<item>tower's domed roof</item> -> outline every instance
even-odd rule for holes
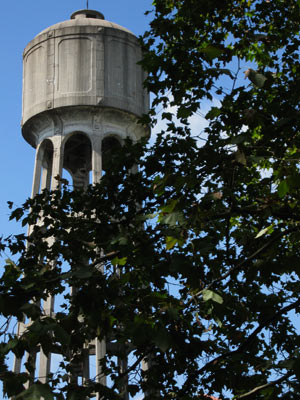
[[[95,26],[99,27],[117,29],[115,30],[123,31],[132,35],[135,35],[131,31],[115,23],[108,21],[104,19],[104,15],[101,12],[93,10],[85,9],[83,10],[79,10],[75,12],[71,15],[71,19],[61,22],[55,24],[47,28],[38,34],[37,36],[47,33],[47,32],[63,28],[70,27],[91,26]]]

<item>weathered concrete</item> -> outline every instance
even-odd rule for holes
[[[82,10],[73,14],[71,20],[56,24],[43,31],[38,35],[26,46],[23,56],[23,104],[22,127],[23,134],[26,140],[33,145],[38,144],[32,137],[27,125],[28,121],[40,113],[60,108],[78,106],[92,106],[96,109],[108,107],[126,111],[136,116],[140,116],[148,111],[149,103],[149,97],[143,88],[145,74],[137,63],[141,58],[141,52],[138,40],[130,31],[118,25],[104,20],[101,13],[90,10]]]

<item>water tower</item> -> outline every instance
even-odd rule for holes
[[[149,134],[149,129],[137,123],[142,114],[147,113],[149,105],[149,97],[143,88],[145,74],[137,63],[141,58],[141,51],[138,40],[129,30],[106,20],[101,12],[90,10],[81,10],[73,13],[70,20],[55,24],[41,32],[26,46],[23,56],[23,92],[22,133],[26,141],[36,149],[32,197],[44,189],[54,189],[58,183],[57,176],[62,176],[63,169],[67,170],[72,178],[74,187],[84,187],[90,183],[96,183],[101,179],[103,159],[105,150],[121,144],[127,136],[136,141]],[[96,354],[96,361],[102,358],[106,350],[106,344],[96,341],[88,346],[86,362],[78,373],[83,382],[90,378],[88,358],[90,354]],[[38,370],[34,374],[44,383],[51,369],[51,357],[38,350],[36,355]],[[50,297],[43,305],[46,315],[54,315],[54,298]],[[15,359],[14,372],[21,372],[22,360]],[[26,324],[19,324],[19,335],[26,328]],[[96,363],[96,376],[100,376],[99,363]]]

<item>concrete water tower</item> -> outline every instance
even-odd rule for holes
[[[142,114],[147,113],[149,105],[149,97],[143,88],[145,74],[137,63],[141,58],[141,51],[137,38],[127,29],[105,20],[101,12],[90,10],[80,10],[72,14],[70,20],[55,24],[38,34],[25,48],[23,56],[23,94],[22,133],[26,141],[36,149],[32,197],[44,189],[54,189],[58,183],[55,177],[62,176],[64,168],[71,174],[74,187],[84,187],[88,184],[99,182],[102,172],[103,150],[119,144],[127,137],[135,141],[149,134],[149,129],[137,123]],[[95,354],[98,361],[105,353],[106,344],[95,341],[89,345],[86,362],[78,375],[83,381],[90,378],[88,360],[89,354]],[[51,356],[46,357],[40,349],[37,353],[39,369],[35,375],[42,381],[46,381],[51,368]],[[43,305],[46,314],[52,315],[54,311],[54,298],[49,298]],[[17,359],[14,366],[14,372],[20,372],[23,360]],[[19,324],[19,334],[27,327],[23,324]],[[100,376],[99,363],[96,364],[96,376]]]

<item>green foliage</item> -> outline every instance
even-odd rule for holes
[[[39,400],[42,398],[45,400],[54,400],[55,398],[50,387],[47,385],[37,383],[35,384],[34,384],[28,389],[24,391],[15,397],[16,400],[23,400],[27,399],[34,400]]]
[[[221,296],[214,292],[210,290],[206,289],[202,291],[203,296],[203,300],[206,301],[211,300],[217,303],[222,304],[223,302],[223,300]]]
[[[148,72],[146,87],[155,94],[153,105],[163,109],[162,116],[167,122],[165,130],[159,133],[153,145],[125,143],[99,184],[82,191],[72,191],[65,187],[52,193],[44,192],[12,211],[12,218],[35,226],[27,238],[23,235],[1,240],[1,252],[11,252],[13,261],[4,261],[0,289],[0,310],[7,323],[3,325],[0,349],[0,371],[5,393],[22,398],[84,398],[98,391],[104,399],[121,399],[122,382],[128,378],[132,395],[142,388],[147,394],[146,399],[195,399],[204,394],[213,394],[224,399],[299,399],[299,326],[296,319],[300,311],[299,254],[300,188],[299,153],[300,143],[300,87],[299,32],[300,6],[298,1],[254,1],[155,0],[151,27],[143,39],[144,58],[141,63]],[[85,343],[95,338],[114,340],[122,347],[115,346],[101,362],[105,376],[110,376],[112,386],[106,387],[92,381],[85,385],[70,383],[65,372],[72,373],[70,354],[78,356]],[[65,369],[50,377],[49,386],[32,379],[30,371],[17,376],[7,372],[6,355],[31,353],[39,344],[46,353],[60,351]],[[50,294],[63,296],[65,302],[54,318],[44,315],[40,305]],[[19,338],[9,327],[10,317],[20,321],[25,317],[33,321]],[[115,360],[121,349],[131,355],[128,371],[121,372]],[[189,122],[203,107],[209,124],[203,129]],[[143,121],[156,121],[154,107]],[[141,360],[149,360],[149,370],[140,371]],[[65,287],[77,288],[71,296],[65,293]],[[24,385],[28,380],[32,385],[26,390]],[[131,172],[137,163],[140,171]]]

